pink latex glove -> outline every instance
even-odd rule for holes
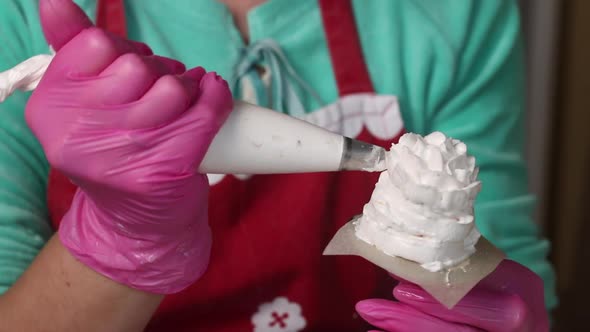
[[[394,289],[393,295],[399,302],[377,299],[364,300],[357,303],[356,308],[359,314],[372,325],[386,331],[435,331],[439,332],[454,331],[544,332],[549,330],[548,316],[544,302],[543,280],[526,267],[510,260],[504,260],[493,273],[484,279],[473,289],[451,310],[444,307],[417,285],[402,280]]]
[[[60,239],[76,258],[96,271],[116,281],[141,290],[164,294],[178,292],[192,283],[202,275],[209,263],[211,236],[207,220],[208,182],[206,176],[196,173],[210,143],[232,108],[232,97],[226,82],[214,73],[206,73],[201,67],[186,71],[183,63],[154,55],[146,45],[121,39],[93,26],[82,10],[70,0],[41,0],[39,5],[43,29],[48,42],[58,52],[26,107],[26,120],[43,147],[50,164],[79,186],[71,208],[62,221],[59,231]]]

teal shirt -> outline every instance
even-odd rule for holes
[[[529,267],[544,279],[547,308],[555,308],[556,302],[554,272],[547,258],[550,243],[540,238],[538,227],[531,218],[535,200],[528,190],[526,165],[523,158],[524,136],[524,92],[522,46],[516,1],[354,0],[354,9],[365,58],[377,93],[397,95],[407,131],[423,134],[439,131],[465,142],[478,161],[483,188],[476,202],[476,221],[480,231],[511,258]],[[0,106],[0,275],[0,292],[6,290],[27,267],[52,233],[45,202],[48,166],[40,146],[26,126],[23,115],[27,94],[19,93]],[[212,0],[177,0],[173,1],[133,0],[126,1],[129,37],[147,43],[159,54],[179,59],[189,67],[200,65],[225,77],[232,77],[234,66],[239,62],[243,43],[225,7]],[[314,89],[327,104],[336,101],[338,94],[316,1],[270,0],[248,14],[251,44],[269,37],[278,43],[298,75]],[[31,56],[49,51],[38,23],[37,0],[5,0],[0,5],[0,70],[4,70]],[[307,112],[323,106],[295,83],[295,89]],[[91,17],[95,16],[95,0],[77,0]]]

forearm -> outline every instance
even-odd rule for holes
[[[115,282],[93,271],[75,259],[62,245],[57,236],[53,236],[28,269],[7,293],[0,297],[0,320],[7,331],[141,331],[146,325],[164,296],[140,291]]]

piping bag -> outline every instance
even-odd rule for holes
[[[378,171],[385,171],[385,150],[381,147],[355,140],[329,131],[323,128],[278,112],[241,101],[235,101],[233,111],[212,142],[199,168],[200,173],[217,174],[267,174],[325,172],[345,170]],[[476,252],[465,264],[440,272],[431,272],[423,268],[419,264],[397,257],[388,256],[376,248],[357,238],[354,229],[355,217],[339,230],[325,249],[324,255],[354,255],[362,257],[393,274],[401,278],[419,285],[446,307],[451,308],[462,298],[480,281],[494,270],[504,257],[503,253],[482,236],[476,246]],[[52,59],[53,55],[38,55],[27,60],[11,69],[0,73],[0,104],[16,90],[29,91],[35,89]]]
[[[199,168],[200,173],[215,174],[267,174],[321,172],[345,170],[384,171],[385,150],[381,147],[345,137],[309,123],[275,111],[241,101],[234,101],[234,109],[212,142]],[[35,89],[53,58],[53,55],[37,55],[0,74],[0,103],[17,90],[30,91]]]

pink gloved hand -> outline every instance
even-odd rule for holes
[[[206,73],[201,67],[186,71],[183,64],[171,59],[155,56],[146,45],[119,38],[93,26],[84,13],[70,0],[41,0],[39,4],[42,24],[46,38],[57,54],[26,107],[26,120],[43,147],[50,164],[79,186],[71,208],[62,221],[59,231],[60,239],[76,258],[96,271],[116,281],[141,290],[164,294],[180,291],[200,277],[208,265],[212,236],[207,221],[208,182],[206,176],[196,173],[210,143],[232,108],[232,98],[226,82],[214,73]]]
[[[543,332],[549,330],[548,316],[544,303],[543,281],[534,273],[525,267],[511,260],[504,260],[492,274],[485,278],[473,289],[451,310],[447,309],[418,286],[402,280],[394,289],[393,295],[399,302],[377,299],[364,300],[357,303],[356,309],[363,318],[375,327],[391,332],[396,331],[479,331],[526,332]]]

